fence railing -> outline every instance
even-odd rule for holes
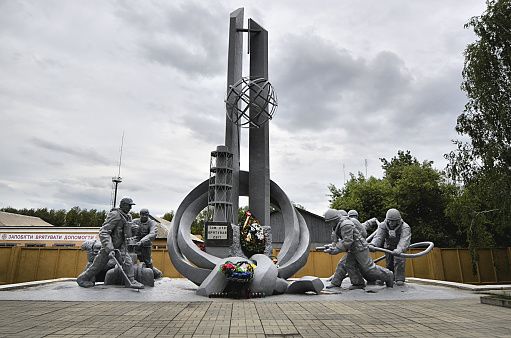
[[[407,260],[406,267],[407,276],[475,284],[511,283],[511,247],[506,248],[478,249],[479,259],[476,266],[477,270],[473,275],[471,257],[468,249],[449,249],[435,248],[426,256]],[[84,268],[87,262],[86,253],[78,248],[70,247],[0,247],[0,284],[5,284],[65,277],[76,277]],[[310,252],[307,264],[293,277],[300,277],[306,275],[324,277],[332,275],[342,254],[333,256],[322,252]],[[153,261],[155,266],[162,270],[164,276],[177,278],[182,277],[172,264],[166,249],[153,249]],[[373,258],[380,257],[379,253],[373,253]],[[410,250],[410,252],[416,252],[421,250]],[[378,263],[384,265],[385,261]]]

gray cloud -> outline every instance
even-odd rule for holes
[[[367,115],[372,115],[395,104],[411,85],[412,77],[401,59],[394,53],[386,51],[378,53],[371,59],[355,57],[346,49],[338,48],[335,44],[315,35],[298,36],[291,35],[286,37],[282,54],[275,67],[275,82],[279,95],[279,117],[283,122],[277,122],[282,127],[289,129],[312,129],[341,127],[347,116],[358,115],[363,112]]]
[[[449,123],[462,110],[464,97],[459,88],[459,68],[448,69],[442,73],[427,77],[415,75],[397,54],[387,51],[380,52],[373,57],[355,58],[347,49],[342,49],[318,36],[296,36],[292,35],[287,37],[284,50],[275,70],[280,102],[275,122],[283,129],[294,132],[336,130],[337,134],[333,140],[339,142],[345,147],[356,149],[353,154],[373,143],[387,142],[394,143],[401,138],[396,147],[407,145],[411,148],[416,142],[424,139],[424,134],[435,135],[434,130],[442,130],[444,139],[448,139],[445,134],[453,123]],[[414,141],[406,144],[406,140]]]
[[[213,114],[204,112],[196,112],[198,113],[185,115],[183,119],[184,124],[189,127],[195,137],[213,143],[222,144],[224,141],[225,121],[225,115],[220,115],[224,120],[219,119],[216,115],[220,114]]]
[[[223,142],[225,115],[224,106],[228,16],[240,4],[234,0],[217,3],[184,0],[168,1],[89,1],[86,6],[72,2],[27,0],[23,1],[0,1],[0,124],[3,128],[0,146],[0,202],[15,207],[40,207],[67,208],[77,204],[83,207],[108,208],[120,137],[126,131],[120,194],[133,196],[142,205],[158,213],[175,209],[188,192],[208,177],[210,151]],[[483,13],[484,2],[472,0],[459,4],[445,1],[342,4],[330,1],[327,6],[305,1],[263,1],[246,4],[245,19],[252,17],[269,31],[269,73],[279,98],[279,108],[270,127],[271,157],[271,175],[293,200],[313,211],[322,212],[327,205],[327,183],[343,184],[343,163],[346,174],[364,170],[364,158],[368,159],[368,175],[381,175],[379,157],[391,158],[400,149],[408,149],[421,160],[434,160],[441,168],[443,153],[451,149],[456,117],[463,108],[465,99],[459,88],[464,46],[475,38],[463,25],[471,16]],[[248,169],[247,136],[243,133],[242,169]],[[247,55],[244,50],[245,75],[248,71]]]
[[[164,4],[158,3],[146,4],[146,7],[142,9],[139,2],[124,2],[118,7],[117,15],[131,25],[135,25],[139,30],[138,44],[143,54],[148,60],[178,69],[190,75],[210,76],[219,75],[224,68],[224,52],[226,48],[226,40],[219,31],[226,28],[227,12],[220,4],[204,7],[202,3],[195,1],[187,1],[183,3]]]
[[[113,162],[93,149],[80,148],[62,145],[38,138],[32,138],[30,141],[32,144],[40,148],[48,150],[54,152],[70,155],[76,159],[83,161],[81,162],[100,164],[108,165]]]
[[[0,189],[4,191],[8,191],[11,192],[15,190],[15,189],[8,184],[9,183],[0,182]]]
[[[68,208],[74,206],[79,206],[83,208],[90,208],[107,209],[109,205],[109,199],[110,195],[105,195],[105,191],[98,190],[94,189],[71,189],[68,187],[62,187],[57,190],[53,197],[61,201],[61,203],[68,206]]]

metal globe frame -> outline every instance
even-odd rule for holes
[[[278,106],[277,97],[274,88],[268,80],[264,78],[260,78],[243,77],[233,85],[230,86],[225,100],[226,106],[226,113],[229,119],[235,124],[245,128],[259,128],[273,118]]]

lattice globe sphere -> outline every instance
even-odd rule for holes
[[[267,79],[261,78],[256,78],[244,77],[229,88],[225,101],[226,105],[226,111],[227,115],[232,122],[245,128],[259,128],[273,118],[278,105],[276,94],[272,85]]]

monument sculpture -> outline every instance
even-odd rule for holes
[[[370,244],[375,247],[383,247],[388,250],[392,251],[392,253],[385,252],[385,256],[387,268],[393,271],[394,273],[396,285],[401,286],[405,283],[405,268],[406,258],[400,255],[408,250],[411,240],[411,230],[409,225],[403,221],[399,212],[397,209],[389,209],[386,214],[386,219],[378,225],[378,228],[376,233]]]
[[[148,209],[144,208],[139,211],[140,216],[141,217],[133,220],[132,231],[133,238],[135,242],[133,246],[134,252],[136,253],[138,260],[144,265],[141,267],[145,267],[153,271],[154,279],[162,278],[162,272],[153,265],[152,256],[152,243],[156,238],[157,227],[156,222],[151,216]]]
[[[152,270],[148,269],[140,269],[134,265],[132,256],[128,251],[128,243],[132,236],[132,220],[129,212],[134,204],[135,204],[131,198],[123,198],[120,202],[119,208],[114,208],[109,212],[103,225],[100,229],[99,234],[101,246],[98,252],[98,246],[93,244],[89,247],[85,247],[89,252],[89,263],[86,268],[77,278],[77,284],[82,287],[93,287],[98,280],[104,278],[105,285],[112,284],[123,284],[127,287],[135,289],[144,289],[144,284],[154,286],[154,279],[147,278],[147,270],[153,278]],[[146,283],[141,283],[135,278],[136,276]],[[90,263],[90,259],[97,251],[97,253]]]
[[[243,28],[244,10],[240,8],[230,14],[227,80],[225,144],[219,146],[211,154],[210,178],[201,183],[186,196],[176,211],[168,238],[168,252],[173,265],[184,276],[199,286],[197,293],[206,296],[222,294],[226,290],[233,273],[240,282],[240,276],[250,276],[244,284],[252,295],[269,295],[286,292],[288,285],[286,279],[298,271],[307,261],[310,240],[307,226],[304,219],[281,188],[270,179],[269,142],[269,123],[277,109],[277,97],[268,77],[268,32],[252,19],[248,19],[248,28]],[[260,226],[255,232],[266,239],[264,252],[247,257],[240,245],[240,228],[236,223],[240,196],[249,196],[249,210]],[[270,203],[282,211],[286,237],[275,263],[270,258],[272,252],[271,241]],[[190,239],[191,224],[199,213],[207,207],[211,217],[205,225],[205,236],[206,252],[201,251]],[[242,127],[249,129],[249,171],[240,171],[240,132]],[[243,34],[247,34],[250,59],[250,76],[242,77]]]
[[[81,249],[87,252],[87,259],[88,261],[86,265],[85,270],[87,270],[92,264],[95,258],[98,254],[102,247],[101,242],[96,239],[92,240],[87,240],[81,245]],[[98,272],[93,276],[91,281],[95,283],[96,282],[104,282],[107,271],[115,267],[116,263],[111,258],[106,265]]]
[[[350,278],[352,284],[351,289],[360,289],[365,287],[364,274],[370,280],[379,280],[384,281],[387,287],[393,287],[394,277],[392,271],[376,265],[369,256],[369,246],[365,238],[352,221],[346,216],[342,216],[336,209],[328,209],[325,214],[325,222],[331,225],[337,239],[323,251],[332,254],[336,254],[342,252],[346,252],[345,268]]]
[[[348,217],[353,223],[356,229],[364,239],[367,238],[367,231],[370,227],[374,219],[369,220],[363,223],[358,220],[358,212],[355,210],[350,210],[347,214],[345,210],[338,210],[339,217]],[[344,255],[339,261],[334,273],[329,280],[330,284],[326,288],[336,287],[340,287],[344,279],[348,276],[348,272],[346,268],[346,263],[347,255]],[[361,272],[364,278],[367,282],[367,284],[375,284],[376,280],[373,279],[369,276]],[[336,233],[334,228],[332,234],[332,239],[334,243],[339,239]]]
[[[343,210],[328,209],[327,213],[332,220],[336,212],[341,219],[349,217],[354,227],[354,231],[358,232],[368,245],[368,250],[372,252],[379,251],[386,254],[374,260],[374,264],[386,258],[387,269],[394,273],[394,281],[397,286],[403,286],[405,281],[405,262],[406,258],[415,258],[423,256],[429,253],[434,248],[434,243],[430,242],[421,242],[410,244],[411,238],[411,228],[401,218],[399,211],[395,209],[389,209],[384,222],[380,223],[376,218],[372,218],[362,223],[358,220],[358,212],[355,210],[351,210],[347,213]],[[340,287],[342,282],[349,274],[346,265],[348,255],[344,255],[339,261],[335,273],[327,280],[331,283],[326,288]],[[332,234],[332,239],[333,243],[320,247],[316,247],[316,251],[323,251],[331,254],[335,254],[341,251],[334,248],[339,245],[340,236],[336,233],[337,225]],[[377,282],[383,284],[384,280],[375,279],[372,275],[368,274],[362,269],[358,268],[359,272],[367,282],[368,285],[373,285]],[[360,277],[357,273],[350,289],[363,288]],[[404,253],[410,248],[425,248],[424,250],[414,253]],[[367,230],[371,229],[375,225],[376,229],[372,234],[367,237]],[[390,287],[390,281],[386,284]]]

